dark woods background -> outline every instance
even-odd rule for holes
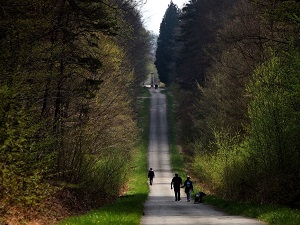
[[[256,201],[262,203],[278,203],[299,206],[300,198],[300,169],[299,162],[300,158],[299,139],[300,64],[299,45],[300,5],[297,1],[261,0],[224,1],[216,0],[191,0],[181,11],[171,3],[161,24],[155,63],[161,79],[168,84],[177,100],[178,137],[190,169],[194,174],[194,178],[201,180],[206,188],[228,199],[248,201]],[[168,21],[173,18],[173,23]]]

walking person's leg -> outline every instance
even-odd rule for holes
[[[187,200],[189,203],[190,199],[190,190],[187,190]]]

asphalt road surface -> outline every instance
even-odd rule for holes
[[[188,225],[218,225],[222,224],[231,225],[260,225],[265,224],[255,220],[237,216],[231,216],[217,210],[210,206],[201,203],[195,205],[193,201],[187,202],[185,193],[182,189],[181,194],[181,201],[175,201],[174,193],[169,186],[174,175],[171,169],[170,163],[168,137],[167,133],[166,102],[166,98],[164,94],[161,94],[159,89],[150,89],[151,95],[151,108],[149,141],[148,152],[148,166],[154,168],[155,176],[152,186],[150,186],[150,193],[144,207],[144,215],[142,218],[141,225],[179,225],[183,224]],[[184,181],[186,178],[179,174]]]

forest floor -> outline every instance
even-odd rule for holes
[[[18,225],[22,224],[33,225],[44,225],[55,224],[61,219],[68,216],[72,215],[72,211],[64,206],[58,199],[53,198],[51,199],[47,199],[47,201],[41,205],[34,207],[10,206],[8,210],[7,210],[3,216],[2,212],[0,216],[1,217],[0,222],[1,225]]]
[[[29,207],[12,205],[4,207],[0,201],[0,225],[18,225],[22,224],[31,225],[54,225],[59,223],[64,218],[85,213],[90,210],[89,203],[82,204],[82,200],[74,200],[77,198],[69,192],[71,191],[65,190],[62,192],[60,192],[56,195],[48,198],[38,205]]]

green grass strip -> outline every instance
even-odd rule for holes
[[[232,201],[229,201],[212,196],[205,196],[205,203],[216,207],[223,210],[223,211],[232,215],[239,215],[252,218],[255,218],[265,222],[270,225],[300,225],[300,214],[299,210],[278,206],[267,205],[263,205],[252,203],[253,204],[247,203],[240,203]]]

